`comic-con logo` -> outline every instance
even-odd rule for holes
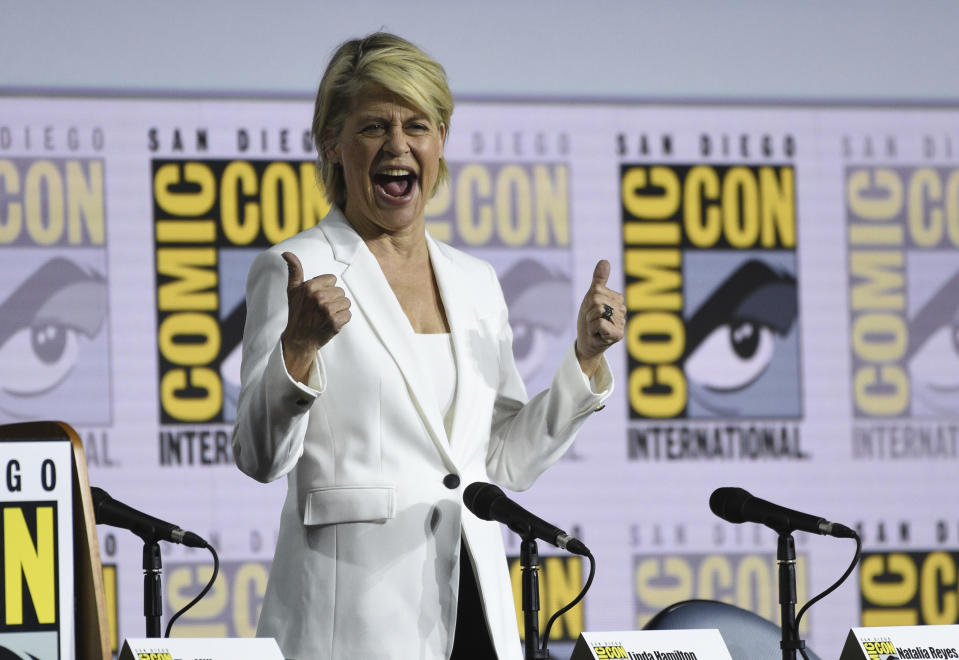
[[[111,420],[110,369],[107,311],[108,292],[107,283],[103,160],[76,158],[0,158],[0,352],[0,422],[48,418],[52,412],[76,425],[108,424]]]
[[[959,270],[955,254],[959,243],[959,170],[925,167],[850,166],[845,170],[846,210],[848,235],[851,342],[854,412],[858,418],[928,417],[956,417],[959,413]]]
[[[855,419],[853,431],[853,457],[866,459],[955,458],[959,455],[955,441],[959,414],[959,266],[956,259],[959,242],[959,169],[917,166],[849,165],[844,171],[848,270],[852,406]]]
[[[622,164],[621,171],[625,285],[627,312],[628,395],[632,419],[795,418],[801,415],[797,319],[796,232],[795,178],[792,165],[747,166]]]
[[[157,341],[159,364],[159,405],[162,424],[233,422],[239,390],[239,349],[245,317],[244,289],[248,268],[259,251],[318,223],[329,210],[311,161],[227,160],[153,160],[152,177],[156,273]],[[227,439],[206,431],[180,430],[167,430],[161,436],[161,463],[218,462],[227,455]]]

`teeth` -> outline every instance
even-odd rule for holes
[[[379,172],[379,174],[383,175],[392,176],[406,176],[410,174],[408,170],[396,168],[392,169],[386,169]]]

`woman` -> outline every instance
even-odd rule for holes
[[[492,480],[510,489],[525,489],[569,447],[578,428],[609,394],[613,382],[602,351],[622,337],[625,311],[622,296],[605,287],[610,264],[600,261],[579,314],[576,341],[562,361],[550,388],[529,402],[513,360],[506,305],[492,266],[426,236],[424,206],[448,173],[442,154],[453,105],[442,67],[409,42],[387,33],[344,43],[333,56],[318,90],[313,126],[322,177],[333,208],[322,223],[260,254],[250,269],[238,416],[233,435],[234,458],[241,470],[263,483],[287,475],[289,490],[257,634],[276,637],[287,658],[381,658],[520,657],[516,620],[499,524],[481,521],[462,506],[462,489],[471,482]]]

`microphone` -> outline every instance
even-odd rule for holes
[[[751,522],[763,524],[782,534],[794,531],[800,531],[842,538],[857,538],[857,532],[841,524],[830,522],[822,518],[786,508],[753,496],[743,488],[729,487],[722,487],[715,490],[710,497],[709,506],[713,513],[726,521],[734,523]]]
[[[127,529],[141,538],[144,542],[165,541],[197,548],[208,548],[207,542],[196,534],[184,530],[174,525],[145,514],[114,499],[100,487],[90,487],[96,523]]]
[[[524,538],[532,536],[575,554],[589,556],[590,552],[582,542],[529,512],[507,497],[500,488],[490,483],[474,482],[464,489],[463,500],[468,509],[480,519],[500,522]]]

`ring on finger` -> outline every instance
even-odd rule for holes
[[[603,304],[603,313],[601,314],[601,318],[607,321],[612,322],[613,311],[613,307],[607,304]]]

